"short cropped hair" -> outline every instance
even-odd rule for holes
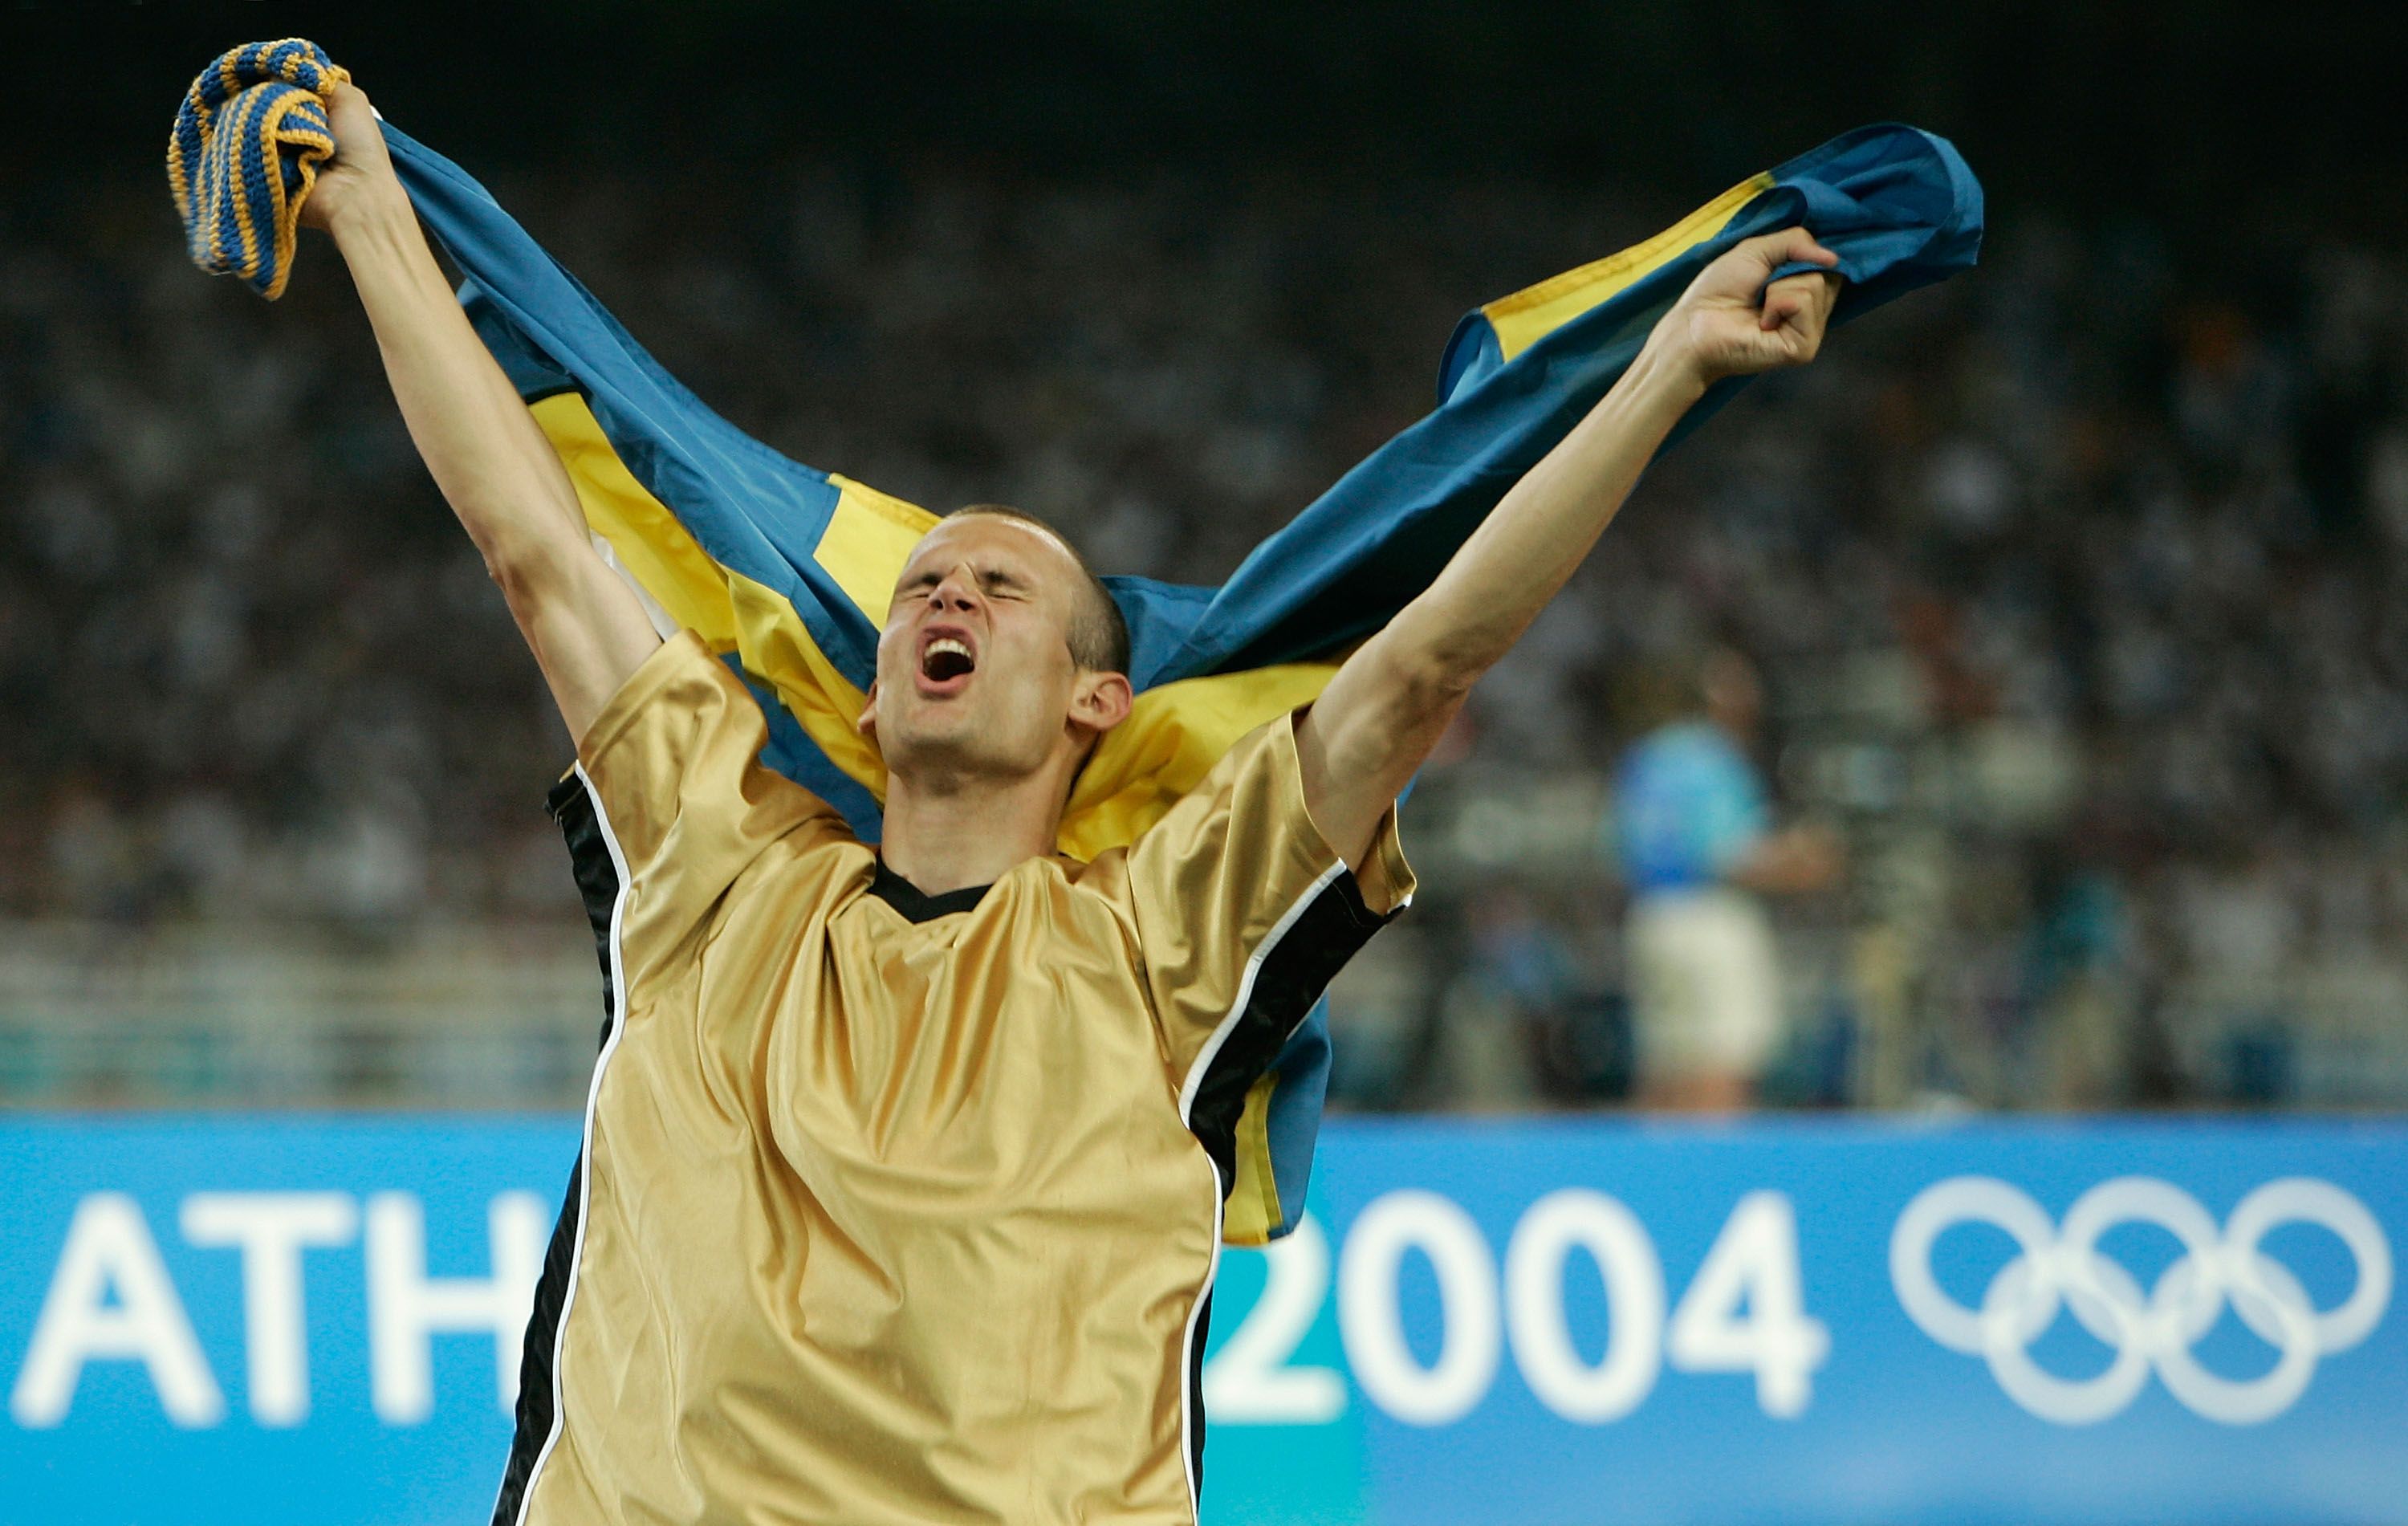
[[[1112,595],[1067,535],[1037,514],[1001,504],[972,504],[952,511],[945,519],[975,515],[1012,520],[1042,530],[1068,550],[1084,579],[1085,587],[1073,614],[1068,633],[1068,646],[1074,661],[1084,670],[1127,674],[1131,661],[1131,640],[1125,618]]]

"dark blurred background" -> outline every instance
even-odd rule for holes
[[[1846,329],[1813,370],[1761,385],[1653,473],[1592,564],[1478,698],[1405,820],[1430,894],[1351,970],[1335,996],[1339,1101],[1363,1108],[1612,1106],[1639,1093],[1635,883],[1615,831],[1617,770],[1636,743],[1687,710],[1720,653],[1761,685],[1761,723],[1734,739],[1769,801],[1767,831],[1812,833],[1825,871],[1739,891],[1774,929],[1780,1029],[1746,1080],[1766,1105],[2399,1107],[2408,1096],[2408,339],[2396,9],[2237,4],[1268,6],[1030,1],[1015,5],[32,7],[7,19],[21,62],[0,116],[0,1104],[565,1106],[582,1093],[595,1001],[589,943],[540,795],[569,756],[530,659],[403,434],[338,263],[313,237],[276,306],[185,262],[161,166],[171,110],[196,69],[236,41],[308,34],[351,68],[391,120],[468,167],[705,399],[784,451],[936,509],[1000,498],[1057,519],[1109,569],[1206,583],[1430,401],[1439,349],[1462,310],[1644,237],[1729,184],[1867,120],[1909,120],[1955,140],[1988,186],[1990,242],[1981,269]]]

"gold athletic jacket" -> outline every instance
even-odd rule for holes
[[[928,898],[890,873],[823,802],[758,763],[767,730],[755,700],[691,632],[665,643],[597,717],[553,799],[600,942],[611,1008],[573,1177],[527,1332],[517,1433],[494,1517],[497,1526],[674,1522],[1194,1522],[1202,1442],[1197,1374],[1243,1096],[1340,966],[1409,899],[1412,882],[1389,818],[1359,879],[1332,853],[1304,809],[1291,718],[1259,728],[1136,844],[1088,862],[1033,857],[987,888]]]

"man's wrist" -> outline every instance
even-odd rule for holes
[[[326,225],[337,245],[348,260],[366,245],[381,242],[396,231],[415,231],[415,210],[397,179],[387,177],[346,188],[347,194],[330,210]]]
[[[1636,394],[1652,401],[1658,400],[1684,411],[1702,398],[1711,382],[1695,357],[1664,342],[1659,332],[1645,344],[1626,374],[1626,382]]]

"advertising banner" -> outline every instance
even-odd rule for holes
[[[1717,1125],[1584,1120],[1335,1120],[1326,1131],[1304,1227],[1268,1253],[1223,1253],[1206,1371],[1206,1521],[1576,1526],[1588,1522],[2408,1522],[2408,1326],[2395,1308],[2396,1252],[2408,1231],[2408,1125],[2400,1122],[2028,1120],[1920,1126],[1870,1119],[1775,1119]],[[568,1119],[15,1119],[0,1123],[0,1522],[425,1526],[484,1520],[507,1450],[521,1328],[578,1138]]]

